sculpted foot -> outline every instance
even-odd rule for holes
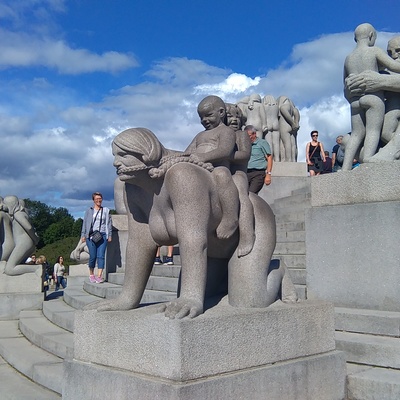
[[[220,239],[227,239],[231,237],[235,232],[238,227],[238,220],[233,220],[223,219],[220,223],[216,230],[217,237]]]
[[[172,302],[165,304],[160,307],[160,312],[165,312],[165,317],[172,319],[181,319],[185,317],[193,318],[203,313],[203,303],[198,301],[181,298],[179,298]]]
[[[133,309],[138,307],[134,304],[131,300],[125,299],[122,295],[115,299],[97,301],[93,303],[89,304],[82,309],[87,310],[108,311],[124,311]]]
[[[255,239],[255,235],[253,234],[248,235],[240,233],[240,238],[238,248],[238,257],[242,257],[245,256],[250,253],[254,245]]]

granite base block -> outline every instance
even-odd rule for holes
[[[0,293],[0,320],[17,319],[19,315],[22,310],[38,310],[42,309],[42,305],[44,297],[44,294],[40,292],[36,293]]]
[[[345,398],[346,367],[344,353],[336,351],[332,351],[321,355],[305,357],[286,362],[279,362],[272,365],[238,371],[232,373],[222,374],[209,378],[188,381],[183,383],[160,379],[121,370],[73,360],[64,362],[64,381],[63,400],[79,400],[83,399],[102,400],[108,399],[119,400],[142,400],[146,399],[157,400],[217,400],[266,400],[341,400]]]
[[[157,306],[150,306],[126,312],[77,311],[75,319],[74,344],[74,360],[93,363],[178,382],[214,376],[223,373],[232,372],[331,351],[335,349],[334,328],[334,310],[332,304],[318,301],[306,301],[293,304],[286,304],[279,302],[265,309],[240,309],[229,306],[226,297],[216,306],[195,319],[171,320],[157,312]]]

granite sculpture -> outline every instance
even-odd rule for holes
[[[264,139],[267,140],[271,148],[274,161],[279,162],[281,158],[280,149],[280,141],[279,118],[279,106],[277,100],[271,95],[266,95],[263,99],[263,103],[265,111],[266,119],[266,126],[264,130]]]
[[[376,66],[369,67],[362,63],[358,62],[356,57],[348,59],[349,68],[345,75],[345,96],[355,108],[352,117],[352,135],[345,137],[345,145],[347,157],[345,171],[350,169],[350,157],[358,157],[360,162],[381,162],[398,160],[400,156],[400,134],[399,125],[400,103],[400,75],[393,71],[399,71],[400,37],[395,37],[389,41],[387,50],[389,55],[373,45],[376,35],[374,28],[369,24],[362,24],[356,30],[357,36],[363,36],[361,32],[368,32],[367,37],[363,39],[366,43],[360,56],[364,59],[371,53],[370,57],[381,69],[383,65],[388,69],[380,72]],[[368,110],[368,117],[364,123],[362,119]],[[383,147],[377,152],[379,141]]]
[[[157,246],[179,244],[182,266],[179,298],[161,307],[166,316],[172,318],[196,317],[204,311],[204,300],[228,293],[229,303],[236,307],[267,307],[279,297],[292,301],[296,299],[295,290],[284,265],[278,262],[270,263],[276,240],[275,219],[270,207],[258,196],[250,194],[250,200],[254,208],[255,240],[253,248],[246,256],[238,257],[239,232],[237,228],[228,236],[217,230],[223,220],[219,197],[224,195],[218,188],[217,180],[213,176],[213,165],[189,154],[166,149],[149,129],[133,128],[122,132],[113,140],[114,165],[120,180],[124,182],[124,200],[127,211],[129,236],[127,248],[124,285],[120,296],[115,299],[101,301],[86,308],[100,310],[130,310],[138,307],[150,275]]]
[[[351,106],[351,111],[352,133],[346,144],[346,150],[342,169],[346,171],[352,168],[353,160],[363,144],[362,155],[363,162],[368,162],[371,157],[376,153],[381,135],[385,111],[384,92],[380,90],[374,92],[357,95],[348,96],[347,98]],[[357,45],[356,49],[345,59],[344,80],[350,75],[367,71],[372,71],[377,72],[384,67],[396,72],[400,72],[400,64],[394,60],[381,49],[375,46],[376,36],[376,32],[372,25],[365,23],[358,26],[355,31],[355,40]],[[344,94],[349,94],[346,90]]]
[[[4,273],[8,275],[19,275],[30,272],[34,272],[40,267],[37,265],[27,265],[23,263],[27,258],[34,251],[39,239],[31,223],[25,207],[24,201],[16,196],[11,195],[5,197],[0,202],[1,251],[1,262],[5,264]]]
[[[300,114],[299,111],[291,100],[286,96],[279,96],[278,100],[279,112],[279,129],[281,142],[283,145],[283,149],[281,153],[280,161],[293,162],[297,162],[297,133],[299,129]]]
[[[286,96],[280,96],[276,99],[271,95],[267,95],[261,100],[260,94],[252,94],[241,99],[236,103],[243,113],[244,119],[246,125],[253,125],[257,131],[257,137],[266,139],[270,145],[273,155],[274,161],[296,162],[298,150],[297,147],[297,134],[299,129],[300,113],[292,101]]]
[[[89,259],[89,251],[86,242],[82,242],[80,238],[75,249],[71,252],[70,257],[70,259],[76,261],[81,264],[88,263]]]

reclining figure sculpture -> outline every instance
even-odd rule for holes
[[[284,265],[278,261],[270,263],[276,242],[276,231],[275,218],[268,204],[258,196],[250,193],[250,199],[254,208],[255,232],[255,242],[250,254],[238,257],[239,229],[229,238],[217,238],[216,230],[221,220],[220,193],[211,172],[213,167],[210,163],[196,162],[186,154],[164,148],[157,138],[150,130],[143,128],[131,128],[120,133],[114,140],[112,146],[115,166],[120,180],[125,183],[124,198],[128,219],[128,236],[125,278],[122,291],[118,298],[98,302],[85,308],[101,311],[112,310],[130,310],[138,307],[150,275],[157,246],[179,244],[181,259],[180,291],[176,300],[160,306],[166,317],[173,318],[195,317],[203,313],[205,301],[214,296],[228,294],[229,304],[235,307],[267,307],[280,298],[285,301],[296,301],[295,290]]]

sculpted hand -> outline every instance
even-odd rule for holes
[[[165,316],[170,319],[181,319],[186,317],[193,318],[203,313],[203,304],[194,300],[181,298],[179,298],[172,302],[166,304],[162,304],[159,309],[160,312],[165,312]]]
[[[377,72],[368,70],[363,72],[359,74],[350,74],[345,80],[345,89],[352,95],[357,95],[374,92],[381,90],[381,82],[382,76]]]

